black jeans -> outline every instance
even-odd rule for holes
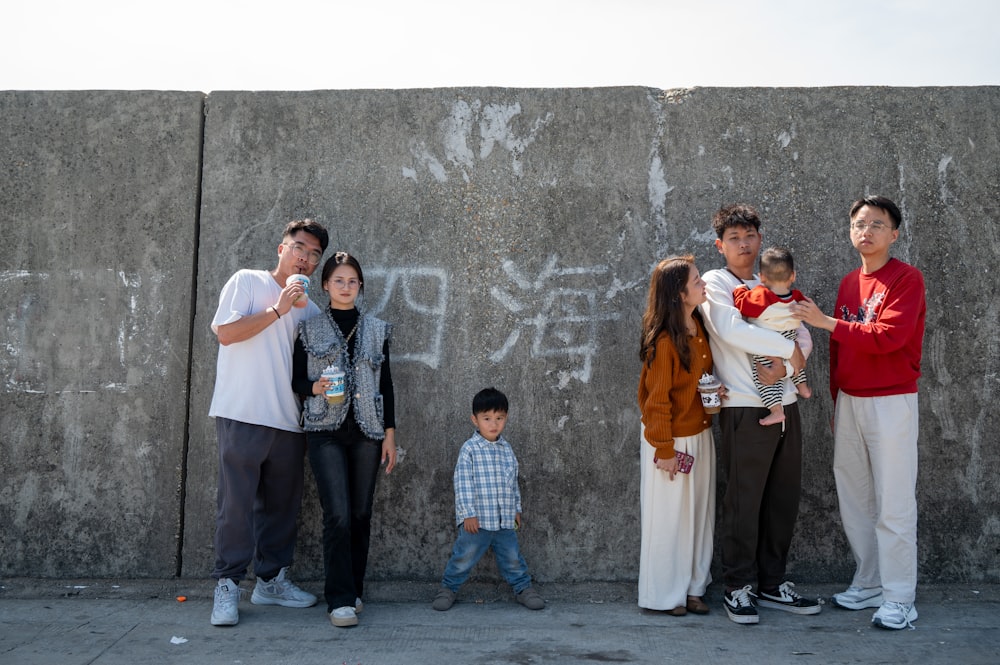
[[[338,430],[329,432],[307,432],[308,456],[316,482],[323,515],[323,542],[325,583],[324,592],[328,612],[340,607],[354,606],[356,598],[361,597],[368,557],[374,494],[381,455],[381,442],[366,438],[348,414],[348,420]]]
[[[786,418],[783,430],[781,425],[761,426],[757,421],[769,413],[765,408],[724,407],[718,420],[721,431],[720,448],[722,465],[728,475],[721,513],[721,533],[723,580],[727,587],[739,587],[756,583],[759,588],[771,590],[785,581],[787,558],[798,514],[801,482],[801,426],[797,403],[784,406]]]

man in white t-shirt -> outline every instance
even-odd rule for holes
[[[219,454],[219,467],[215,543],[216,561],[212,575],[217,581],[211,623],[218,626],[238,624],[239,585],[252,561],[257,581],[251,599],[254,604],[311,607],[317,597],[300,589],[285,576],[293,558],[302,493],[305,438],[299,423],[300,404],[291,387],[293,345],[300,322],[320,312],[306,292],[307,281],[288,281],[291,274],[312,275],[328,244],[328,232],[318,223],[308,219],[288,222],[277,250],[279,263],[272,271],[241,269],[226,282],[211,326],[220,343],[215,388],[209,414],[216,419]]]

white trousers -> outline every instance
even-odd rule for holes
[[[703,596],[711,579],[710,569],[713,551],[716,469],[714,441],[711,428],[695,436],[675,438],[675,450],[686,452],[696,457],[690,474],[676,474],[671,482],[668,473],[654,467],[655,450],[646,440],[642,426],[640,503],[641,515],[641,541],[638,592],[638,607],[655,610],[667,610],[686,605],[687,595]]]
[[[915,598],[917,571],[917,518],[916,483],[918,464],[918,397],[916,393],[879,397],[855,397],[839,392],[835,412],[835,430],[834,471],[843,526],[857,565],[852,584],[867,588],[882,586],[884,601],[912,603]]]

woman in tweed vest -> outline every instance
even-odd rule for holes
[[[394,396],[389,363],[390,323],[360,312],[354,304],[363,289],[363,271],[355,257],[339,251],[324,263],[321,284],[330,297],[329,306],[316,316],[301,324],[293,358],[293,390],[303,397],[303,427],[307,435],[308,454],[323,511],[324,591],[331,623],[339,627],[356,626],[362,605],[363,586],[369,548],[370,528],[377,473],[383,463],[388,475],[396,463]],[[334,364],[344,373],[344,397],[329,401],[326,394],[333,384],[323,371]]]

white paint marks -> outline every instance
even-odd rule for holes
[[[943,203],[949,204],[953,198],[947,183],[947,172],[953,158],[949,155],[944,155],[939,161],[937,171],[940,198]]]
[[[425,333],[421,338],[426,339],[427,347],[421,350],[393,354],[393,360],[420,362],[436,370],[440,364],[449,290],[449,275],[444,269],[426,266],[409,266],[411,267],[374,268],[366,271],[366,280],[383,280],[379,299],[365,306],[366,312],[375,316],[384,311],[394,294],[398,292],[402,297],[402,303],[405,308],[419,317],[417,327]]]
[[[498,147],[509,153],[511,170],[518,176],[523,175],[522,158],[526,150],[536,139],[540,131],[555,117],[551,111],[533,120],[526,132],[517,132],[514,127],[516,118],[523,113],[519,101],[511,104],[493,103],[484,105],[477,99],[472,101],[458,100],[453,103],[449,113],[440,123],[440,148],[444,159],[439,159],[424,141],[415,140],[411,144],[410,151],[418,167],[426,169],[437,182],[446,182],[449,178],[449,171],[458,171],[465,182],[470,182],[476,163],[487,161]],[[418,168],[402,167],[403,177],[418,181]]]
[[[791,126],[788,130],[783,130],[777,135],[777,140],[781,147],[783,149],[787,148],[796,137],[796,128],[793,122]]]
[[[411,146],[410,150],[412,155],[419,165],[425,168],[437,182],[444,182],[448,180],[447,173],[442,163],[434,156],[423,142],[414,142]],[[413,180],[416,181],[416,169],[409,169],[413,175]]]
[[[508,310],[522,316],[501,347],[490,355],[490,360],[496,364],[505,359],[520,339],[523,331],[531,328],[530,355],[534,358],[564,357],[576,363],[575,369],[556,371],[559,389],[565,387],[573,378],[587,384],[591,376],[593,356],[598,352],[598,326],[600,322],[619,319],[621,315],[602,305],[621,289],[616,289],[610,294],[605,288],[603,300],[598,289],[573,284],[580,277],[591,277],[608,273],[607,266],[584,266],[557,268],[558,256],[551,255],[536,277],[530,278],[510,260],[504,262],[502,268],[518,291],[515,295],[496,286],[491,289],[491,294]]]
[[[654,217],[660,217],[665,212],[667,195],[675,188],[667,183],[665,171],[660,157],[657,151],[654,151],[650,160],[647,189],[650,206]]]
[[[144,331],[150,326],[162,325],[163,303],[157,292],[161,280],[155,277],[145,287],[140,273],[108,269],[77,269],[51,273],[22,270],[0,271],[0,300],[11,305],[0,321],[0,336],[4,340],[0,350],[0,390],[28,394],[89,394],[105,392],[127,392],[130,384],[128,373],[138,366],[162,376],[166,374],[166,357],[170,351],[161,334],[148,336]],[[79,324],[67,329],[67,318]]]

